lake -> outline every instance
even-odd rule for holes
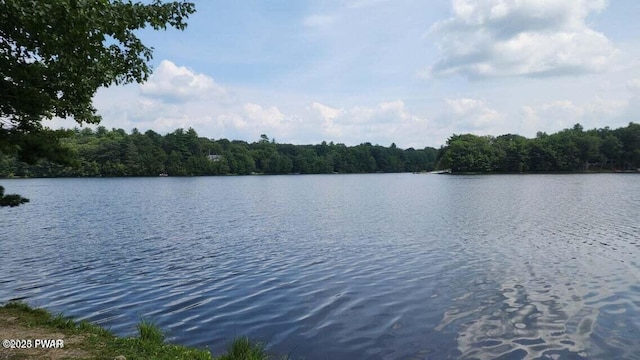
[[[16,299],[105,326],[122,336],[135,335],[135,325],[143,316],[164,328],[170,342],[210,348],[215,355],[221,353],[232,338],[245,335],[268,343],[268,349],[276,354],[309,359],[640,359],[640,174],[447,176],[443,175],[375,174],[173,178],[23,179],[0,180],[7,193],[20,193],[32,201],[17,208],[0,208],[0,303]]]

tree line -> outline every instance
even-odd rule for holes
[[[28,152],[14,153],[0,151],[0,177],[87,177],[110,176],[157,176],[161,174],[176,176],[271,174],[299,174],[413,172],[430,171],[436,169],[450,169],[454,173],[492,173],[604,171],[637,171],[640,167],[640,124],[633,123],[617,129],[604,128],[585,131],[580,124],[553,134],[539,132],[534,139],[512,134],[497,136],[481,136],[470,134],[452,135],[440,150],[432,147],[400,149],[394,143],[388,147],[366,143],[353,146],[323,142],[315,145],[281,144],[263,134],[256,142],[221,139],[215,140],[199,136],[194,129],[178,129],[163,136],[151,130],[142,133],[135,129],[130,134],[121,129],[108,130],[104,127],[49,131],[39,133],[57,141],[54,153],[44,158],[38,157],[31,159]]]
[[[438,154],[437,167],[441,169],[449,169],[453,172],[477,172],[481,173],[500,172],[506,173],[529,172],[570,172],[599,170],[604,171],[638,171],[640,167],[640,125],[632,122],[627,126],[612,130],[608,127],[585,131],[580,124],[553,134],[538,132],[537,137],[529,139],[518,135],[509,134],[498,136],[479,136],[470,134],[454,135],[449,138],[445,146],[441,148]]]
[[[401,149],[392,144],[388,147],[366,143],[355,146],[322,142],[316,145],[303,145],[281,144],[263,134],[259,140],[251,143],[245,141],[221,139],[215,140],[199,136],[194,129],[178,129],[163,136],[151,130],[142,133],[135,129],[128,133],[121,129],[109,130],[102,126],[94,130],[87,128],[52,132],[59,137],[60,144],[55,161],[48,159],[30,159],[0,152],[0,177],[85,177],[108,176],[156,176],[163,174],[174,176],[190,176],[234,174],[243,175],[256,173],[267,174],[293,174],[360,173],[429,171],[434,169],[438,150],[434,148],[414,149]]]

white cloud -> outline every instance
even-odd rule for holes
[[[248,103],[244,105],[244,110],[247,115],[249,119],[250,119],[259,123],[255,125],[259,125],[276,126],[282,124],[285,117],[280,111],[277,107],[273,106],[269,108],[264,108],[257,104],[252,103]]]
[[[346,111],[342,109],[335,109],[317,102],[313,102],[311,106],[312,110],[316,111],[322,120],[321,125],[325,130],[325,131],[330,133],[333,126],[333,123],[335,119],[346,114]]]
[[[468,98],[461,98],[457,99],[445,99],[447,110],[444,118],[449,126],[454,126],[460,131],[487,132],[493,130],[496,126],[501,125],[504,116],[496,110],[489,107],[483,100]]]
[[[163,60],[158,67],[150,77],[148,81],[139,86],[141,94],[150,98],[159,99],[171,103],[198,100],[214,97],[218,97],[223,95],[227,92],[223,87],[219,86],[212,78],[206,75],[197,73],[185,67],[179,66],[168,60]]]
[[[245,103],[245,104],[223,112],[217,111],[209,125],[209,132],[214,129],[216,133],[215,137],[223,138],[227,138],[231,140],[240,140],[253,141],[259,139],[260,135],[265,134],[278,140],[288,139],[299,131],[301,123],[296,116],[283,113],[278,107],[274,106],[267,107],[254,103]]]
[[[533,105],[527,105],[522,107],[524,135],[532,136],[537,131],[543,131],[551,133],[567,128],[571,127],[578,122],[586,129],[597,128],[603,127],[603,119],[605,124],[615,127],[611,122],[620,116],[627,109],[629,105],[628,101],[621,100],[596,98],[591,101],[583,103],[578,103],[568,100],[561,100]]]
[[[308,118],[312,124],[318,124],[321,132],[326,139],[351,145],[355,145],[362,142],[370,142],[388,146],[393,142],[405,147],[424,147],[434,139],[430,121],[409,111],[402,100],[386,102],[381,102],[374,106],[356,106],[349,109],[333,108],[317,102],[313,103],[309,109]]]
[[[435,23],[430,30],[431,35],[437,36],[441,57],[425,72],[430,75],[441,76],[456,74],[461,74],[471,78],[503,76],[542,76],[565,75],[603,71],[618,51],[605,35],[590,28],[584,21],[590,13],[603,10],[607,3],[603,0],[550,1],[544,0],[452,0],[453,17],[446,20]]]
[[[640,90],[640,78],[633,78],[635,79],[628,80],[627,85],[628,89],[635,92]]]
[[[327,119],[327,123],[331,123],[335,118],[345,113],[345,111],[341,109],[335,109],[317,102],[313,102],[311,106],[311,108],[319,112],[322,118]]]
[[[135,127],[142,131],[150,129],[160,133],[167,133],[179,128],[193,127],[202,136],[253,141],[259,139],[260,134],[266,134],[280,142],[303,143],[318,143],[325,140],[354,145],[364,142],[388,145],[394,142],[400,146],[423,147],[434,142],[433,131],[427,118],[411,113],[402,100],[380,102],[371,106],[354,106],[348,109],[330,106],[314,100],[302,107],[283,108],[278,100],[253,101],[246,101],[247,96],[209,98],[197,95],[203,88],[205,93],[215,92],[215,87],[209,77],[203,74],[195,74],[186,68],[177,66],[169,61],[163,61],[151,85],[145,84],[144,92],[134,85],[125,87],[101,89],[95,98],[95,103],[105,120],[102,125],[130,130]],[[177,83],[188,85],[176,92],[168,92],[168,84],[177,76],[186,76],[192,80]],[[166,101],[167,96],[181,99],[191,92],[188,101]]]

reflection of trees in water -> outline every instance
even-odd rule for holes
[[[590,339],[599,309],[587,305],[584,298],[589,291],[578,289],[570,283],[555,289],[541,281],[528,290],[516,281],[502,285],[498,292],[484,292],[485,295],[469,293],[454,300],[454,304],[444,315],[443,319],[436,329],[441,331],[447,329],[451,330],[460,328],[457,336],[458,348],[463,358],[493,359],[501,356],[521,358],[537,358],[556,355],[562,357],[570,355],[574,358],[585,358],[589,353]]]

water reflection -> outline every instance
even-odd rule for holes
[[[274,353],[314,359],[482,359],[505,358],[579,359],[640,358],[640,260],[640,224],[640,183],[637,178],[613,176],[494,176],[460,177],[403,175],[371,175],[365,176],[256,177],[212,178],[20,180],[8,183],[24,185],[9,189],[33,199],[31,204],[2,214],[0,221],[0,244],[4,256],[0,264],[0,302],[16,298],[107,326],[120,335],[130,335],[141,316],[150,317],[166,330],[171,341],[223,351],[229,339],[243,334],[267,342]]]
[[[597,310],[585,306],[584,302],[576,299],[575,292],[570,304],[563,302],[564,295],[556,294],[549,284],[536,289],[527,289],[521,285],[513,282],[509,284],[502,284],[501,288],[490,296],[479,299],[479,306],[470,309],[466,300],[473,296],[469,293],[465,298],[455,299],[452,307],[445,312],[443,320],[437,327],[440,331],[452,327],[456,328],[458,349],[463,358],[485,359],[506,358],[541,358],[553,355],[570,354],[575,358],[586,358],[589,350],[589,340],[597,315]]]
[[[640,359],[640,348],[634,335],[640,332],[638,317],[640,302],[632,300],[637,296],[637,286],[630,286],[627,291],[611,293],[606,283],[584,285],[573,282],[552,285],[543,278],[532,278],[524,286],[521,279],[512,279],[496,287],[492,293],[485,290],[491,281],[477,281],[468,285],[470,292],[453,300],[452,305],[445,311],[442,321],[435,327],[439,331],[456,333],[457,347],[462,359],[581,359],[610,358]]]

